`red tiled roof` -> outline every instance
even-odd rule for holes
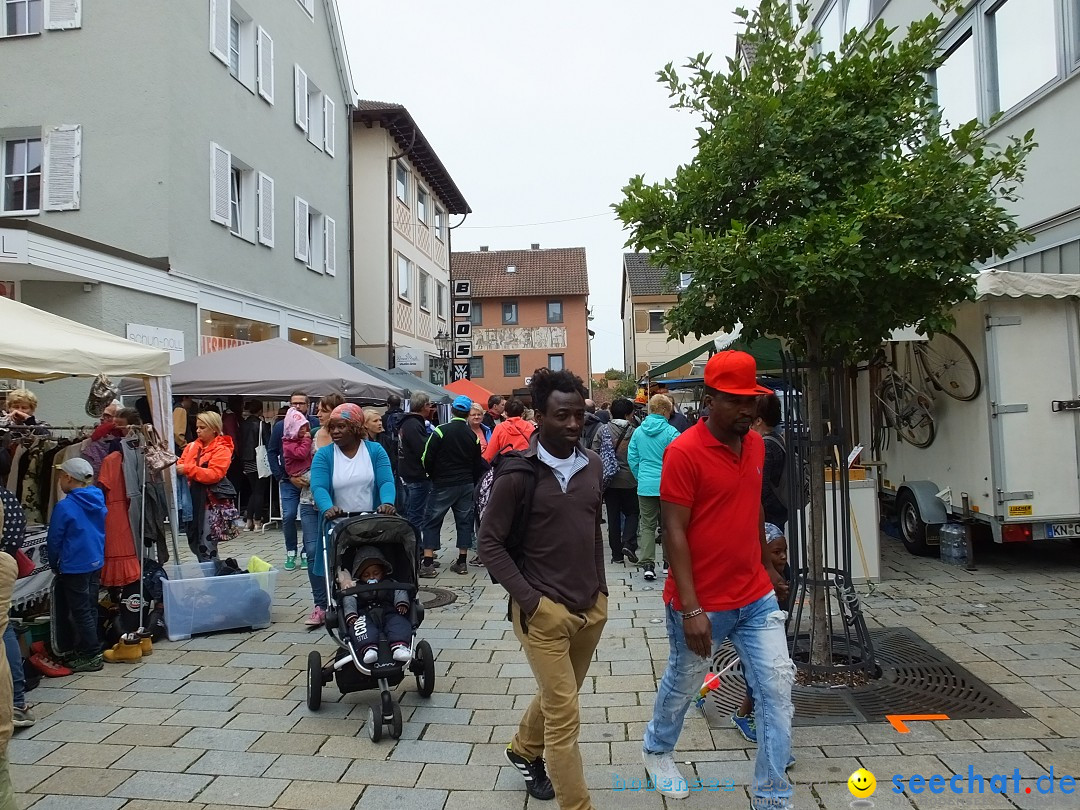
[[[490,251],[453,252],[451,258],[451,277],[454,281],[467,280],[472,282],[472,298],[516,296],[587,296],[589,292],[585,247]],[[506,272],[509,266],[516,268],[514,273]]]

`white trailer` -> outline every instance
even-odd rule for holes
[[[954,335],[970,350],[982,378],[981,390],[972,401],[957,401],[927,385],[936,436],[928,447],[920,448],[899,438],[896,430],[889,430],[888,444],[878,453],[880,491],[884,499],[894,499],[904,545],[914,554],[937,553],[937,528],[962,516],[964,494],[969,498],[972,519],[988,524],[996,542],[1025,542],[1050,538],[1080,539],[1080,276],[990,271],[979,273],[976,300],[957,306]],[[919,384],[918,368],[898,369]],[[860,400],[872,400],[875,394],[863,383]],[[864,429],[871,429],[868,413],[860,413]],[[896,353],[911,358],[909,346]]]

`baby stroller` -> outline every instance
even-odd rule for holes
[[[329,604],[325,619],[325,628],[337,647],[332,659],[324,665],[318,651],[309,652],[307,678],[307,704],[310,710],[317,711],[321,704],[322,687],[335,679],[341,694],[378,689],[382,695],[379,708],[369,707],[368,724],[369,737],[375,743],[382,739],[384,726],[388,726],[390,736],[396,740],[402,734],[402,712],[389,690],[405,679],[405,667],[416,676],[418,694],[427,698],[433,693],[435,684],[435,663],[432,649],[426,640],[417,641],[415,634],[424,617],[424,608],[417,597],[418,581],[417,539],[412,524],[400,517],[367,513],[347,515],[322,524],[324,539],[323,557]],[[378,657],[374,663],[364,664],[348,633],[342,601],[345,596],[356,595],[361,598],[374,592],[404,590],[409,596],[410,605],[407,617],[412,627],[410,646],[412,657],[408,663],[394,661],[386,638],[379,640]],[[361,546],[375,546],[392,565],[392,576],[374,585],[359,583],[354,587],[342,591],[335,575],[350,551]]]

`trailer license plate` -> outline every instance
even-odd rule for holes
[[[1061,538],[1080,537],[1080,522],[1076,523],[1060,523],[1048,524],[1048,537]]]

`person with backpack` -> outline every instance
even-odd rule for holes
[[[414,528],[419,538],[423,528],[432,487],[422,463],[423,453],[429,434],[426,424],[434,408],[427,394],[418,391],[410,398],[410,411],[402,416],[398,430],[398,447],[397,474],[401,484],[402,515]],[[422,557],[422,544],[418,539],[418,554]]]
[[[671,400],[664,394],[655,394],[648,402],[649,414],[638,429],[634,431],[629,443],[627,457],[631,472],[637,480],[640,523],[640,544],[638,552],[638,565],[642,569],[644,580],[655,581],[655,564],[654,560],[657,528],[660,512],[660,482],[663,457],[667,447],[680,433],[670,422]]]
[[[612,563],[622,564],[625,559],[637,564],[639,510],[637,484],[628,462],[628,445],[636,429],[629,421],[634,409],[634,403],[624,397],[613,401],[611,408],[612,420],[595,433],[592,449],[603,457],[613,451],[618,464],[618,471],[607,481],[604,497],[607,514],[608,539]]]
[[[529,383],[539,425],[526,451],[511,451],[499,457],[481,484],[479,554],[493,579],[504,587],[510,598],[509,618],[539,687],[504,755],[523,776],[529,795],[540,800],[556,799],[561,810],[593,810],[578,743],[580,724],[579,694],[607,619],[608,598],[600,517],[604,477],[599,457],[577,445],[584,422],[586,390],[580,378],[568,370],[537,369]],[[481,490],[490,482],[486,504]]]
[[[533,425],[522,418],[525,411],[524,403],[519,399],[511,399],[506,403],[505,410],[506,419],[497,425],[491,435],[483,454],[484,460],[491,464],[498,455],[509,450],[524,450],[528,448],[530,439],[535,429]]]
[[[780,422],[782,413],[780,400],[774,392],[759,397],[757,405],[757,415],[750,427],[764,439],[765,451],[761,500],[766,523],[776,526],[781,532],[785,531],[788,516],[787,499],[787,451],[784,439],[775,429]]]
[[[386,401],[387,407],[382,416],[383,432],[378,435],[376,440],[381,443],[389,458],[396,479],[398,475],[398,463],[400,439],[399,430],[405,413],[401,406],[401,398],[394,394],[390,394]]]

